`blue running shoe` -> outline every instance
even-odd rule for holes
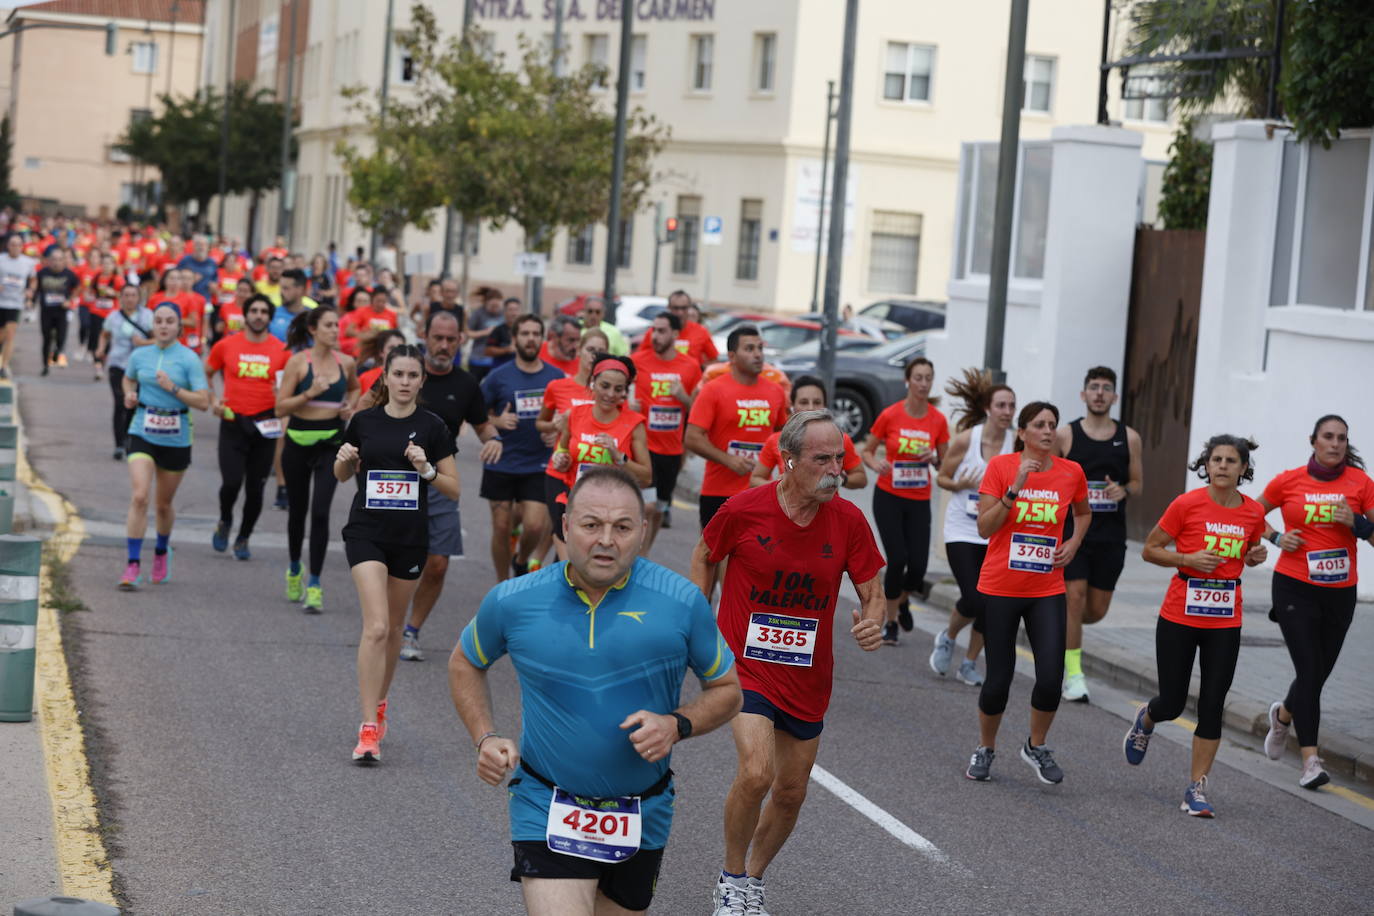
[[[240,538],[233,544],[233,552],[236,559],[242,561],[247,561],[251,559],[251,553],[249,549],[248,542],[246,538]]]
[[[1180,810],[1192,816],[1198,817],[1213,818],[1216,814],[1212,806],[1207,800],[1204,793],[1207,779],[1204,775],[1200,780],[1191,784],[1186,791],[1184,799],[1180,806]]]
[[[1127,732],[1123,741],[1123,748],[1126,760],[1130,765],[1139,765],[1144,759],[1153,730],[1145,730],[1144,721],[1148,706],[1143,704],[1138,711],[1132,726]]]
[[[229,543],[229,526],[222,520],[216,524],[211,541],[214,551],[223,553],[228,549]]]

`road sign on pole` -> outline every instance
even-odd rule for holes
[[[547,263],[547,255],[541,252],[525,252],[515,254],[515,273],[520,276],[531,277],[544,277]]]
[[[716,216],[705,216],[702,222],[702,245],[719,246],[723,244],[723,222],[721,218]]]

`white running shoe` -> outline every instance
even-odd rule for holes
[[[415,661],[424,661],[424,656],[418,644],[418,634],[405,633],[403,637],[403,644],[399,654],[400,660]]]
[[[934,672],[941,676],[945,676],[949,670],[953,651],[955,647],[955,641],[948,636],[948,631],[943,629],[936,634],[932,652],[929,658],[929,665]]]
[[[1085,703],[1089,703],[1089,697],[1084,675],[1080,674],[1067,675],[1064,680],[1062,698],[1067,701]]]
[[[984,683],[984,678],[977,670],[975,661],[967,658],[965,658],[961,663],[959,668],[956,673],[957,680],[969,686],[980,686]]]
[[[718,880],[713,892],[713,916],[748,916],[749,894],[748,879],[743,877],[738,878],[728,877],[723,872],[718,875]]]
[[[1329,775],[1324,768],[1324,761],[1319,757],[1314,755],[1305,759],[1299,783],[1302,788],[1316,790],[1330,781]]]
[[[1285,724],[1280,721],[1278,713],[1282,705],[1282,701],[1276,701],[1270,705],[1268,714],[1269,728],[1264,740],[1264,752],[1270,759],[1277,760],[1282,757],[1291,723]]]
[[[751,916],[771,916],[764,907],[766,889],[764,879],[751,876],[747,878],[747,884],[745,889],[746,901],[746,915]]]

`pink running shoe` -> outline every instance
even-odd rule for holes
[[[377,715],[378,741],[384,739],[387,731],[387,720],[386,716],[388,701],[384,698],[379,704],[377,708]]]
[[[137,561],[131,561],[128,564],[118,584],[118,588],[123,591],[136,591],[142,581],[141,564]]]
[[[153,562],[152,575],[151,580],[153,584],[162,584],[170,580],[171,572],[171,547],[166,554],[155,555]]]

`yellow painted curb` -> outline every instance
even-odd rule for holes
[[[45,755],[48,785],[53,813],[56,852],[64,895],[117,905],[113,890],[113,872],[102,836],[79,714],[74,698],[57,615],[46,599],[50,585],[46,565],[41,572],[41,601],[36,649],[36,700]],[[41,499],[58,523],[49,543],[63,562],[71,562],[85,536],[85,525],[74,507],[39,478],[28,463],[22,449],[17,454],[17,477],[33,497]]]

